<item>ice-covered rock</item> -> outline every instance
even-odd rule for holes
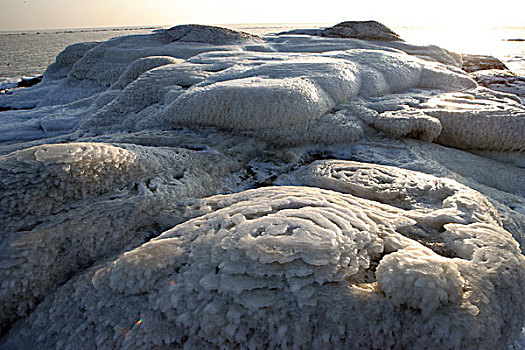
[[[413,234],[407,238],[406,231],[427,232],[400,209],[336,192],[304,187],[273,187],[204,199],[194,208],[204,215],[174,227],[157,238],[109,262],[91,269],[62,287],[4,339],[3,346],[50,346],[57,343],[61,347],[89,346],[98,347],[246,347],[263,348],[289,346],[307,347],[420,348],[499,348],[520,333],[524,304],[515,304],[525,289],[524,259],[509,233],[489,223],[447,225],[444,233],[426,232],[444,245],[439,253],[424,246],[425,239]],[[517,322],[505,325],[504,319],[511,314]]]
[[[181,220],[182,211],[177,208],[177,204],[189,198],[212,194],[222,185],[221,177],[226,176],[237,163],[216,154],[178,149],[151,148],[129,145],[124,148],[100,143],[71,143],[33,147],[0,157],[0,264],[2,329],[9,327],[12,322],[27,315],[39,300],[74,273],[103,257],[127,247],[139,244],[146,238],[159,233],[159,229],[168,227]]]
[[[45,71],[43,76],[45,80],[54,80],[64,78],[70,73],[75,63],[85,55],[88,51],[97,46],[101,42],[84,42],[70,45],[65,49],[56,57],[55,62],[50,65]]]
[[[440,120],[442,132],[436,142],[451,147],[470,150],[489,150],[494,151],[525,152],[525,109],[517,97],[513,95],[498,94],[481,89],[473,92],[443,94],[428,101],[426,105],[429,109],[424,112]]]
[[[417,138],[427,141],[431,141],[456,148],[474,151],[508,152],[523,153],[525,144],[522,136],[525,132],[525,108],[521,103],[520,98],[515,95],[491,90],[484,88],[478,88],[472,90],[448,93],[429,93],[422,91],[406,94],[385,95],[376,99],[367,99],[357,98],[339,106],[340,112],[357,117],[370,126],[393,137],[400,138]]]
[[[213,26],[199,25],[179,25],[166,30],[160,31],[162,33],[166,35],[171,41],[190,42],[217,44],[231,43],[237,41],[262,41],[262,39],[258,36],[244,32],[237,31],[226,28]]]
[[[136,80],[141,74],[155,68],[166,65],[170,64],[174,64],[184,62],[184,60],[178,59],[173,58],[169,56],[152,56],[138,59],[128,66],[126,70],[119,78],[119,80],[112,85],[112,89],[123,89],[132,82]]]
[[[508,70],[492,69],[487,70],[482,70],[471,73],[470,75],[479,85],[498,91],[514,94],[520,97],[524,102],[525,96],[525,77],[519,76]]]
[[[341,52],[331,52],[307,57],[295,54],[262,54],[220,53],[203,54],[193,58],[192,62],[209,64],[228,63],[230,68],[211,75],[205,80],[184,92],[162,112],[167,123],[177,125],[189,125],[210,126],[243,131],[277,144],[295,144],[316,142],[319,138],[315,126],[322,118],[330,124],[331,117],[322,117],[336,105],[359,95],[367,97],[402,91],[417,87],[427,88],[437,86],[447,89],[466,89],[477,86],[467,75],[439,64],[431,63],[403,54],[374,50],[354,50]],[[439,123],[430,117],[418,118],[417,123],[429,124],[430,131],[414,125],[412,130],[401,132],[400,136],[421,131],[425,140],[435,139],[439,134]],[[324,143],[338,143],[346,140],[336,134]],[[359,139],[361,126],[357,125],[350,140]],[[398,123],[390,122],[394,128],[401,128]],[[335,120],[332,130],[340,124]]]
[[[421,173],[398,168],[373,164],[339,160],[327,160],[312,163],[281,179],[280,183],[311,186],[333,190],[373,200],[414,212],[414,215],[423,215],[419,220],[426,216],[434,221],[424,223],[428,226],[439,228],[445,225],[443,221],[463,223],[484,222],[499,225],[500,221],[498,213],[488,201],[479,193],[450,179],[444,179]]]
[[[462,69],[469,73],[478,71],[495,69],[500,70],[508,70],[508,68],[502,61],[495,57],[491,56],[482,55],[462,54],[462,58],[463,62]]]

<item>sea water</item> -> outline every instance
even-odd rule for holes
[[[154,29],[165,28],[169,26],[154,27],[98,28],[91,29],[53,30],[18,32],[0,32],[0,88],[4,88],[24,77],[29,77],[41,75],[45,69],[65,47],[74,43],[92,41],[104,41],[116,36],[151,33]],[[434,44],[455,52],[494,56],[502,60],[514,73],[525,76],[525,27],[510,27],[475,29],[453,29],[430,27],[392,27],[407,42],[417,44]],[[261,35],[275,33],[300,28],[321,28],[333,25],[328,23],[308,24],[248,24],[220,25],[226,27]]]

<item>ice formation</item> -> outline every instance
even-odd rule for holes
[[[211,26],[188,25],[96,43],[74,44],[62,52],[45,72],[42,83],[28,88],[10,90],[0,95],[0,315],[0,348],[376,348],[505,348],[518,338],[524,322],[525,268],[525,108],[513,89],[498,89],[487,71],[463,72],[461,55],[438,47],[411,45],[377,22],[345,22],[332,28],[259,36]]]
[[[247,347],[264,348],[284,346],[296,347],[429,348],[463,348],[478,344],[487,348],[495,347],[520,332],[520,322],[510,328],[501,326],[509,315],[523,322],[522,305],[499,305],[500,298],[519,299],[525,282],[523,257],[511,235],[493,223],[447,224],[444,234],[418,225],[401,209],[340,193],[312,188],[283,186],[212,197],[200,201],[195,210],[204,214],[177,226],[151,241],[87,272],[67,285],[28,318],[25,326],[8,335],[6,345],[13,346],[29,342],[45,347],[57,342],[68,346],[117,347]],[[76,315],[66,326],[51,322],[60,316]],[[443,247],[436,252],[421,244],[437,239]],[[61,293],[73,293],[73,301],[63,303]]]
[[[0,202],[0,227],[2,234],[0,242],[1,283],[0,302],[3,328],[13,321],[28,314],[35,303],[74,273],[100,259],[124,248],[138,244],[148,237],[180,221],[182,210],[173,206],[173,202],[181,197],[188,198],[212,194],[221,186],[220,178],[236,167],[235,163],[219,155],[182,149],[169,149],[124,145],[123,148],[101,143],[71,143],[47,145],[29,148],[0,157],[0,187],[2,195]]]

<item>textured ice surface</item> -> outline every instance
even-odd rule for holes
[[[488,69],[474,72],[470,74],[476,81],[480,85],[487,87],[494,90],[515,94],[519,96],[523,101],[525,97],[525,77],[517,75],[508,70],[496,69]]]
[[[419,46],[404,42],[325,37],[314,31],[260,37],[217,27],[190,25],[96,43],[77,44],[67,48],[45,72],[43,82],[31,88],[5,91],[0,96],[0,223],[0,348],[374,348],[505,348],[519,336],[524,320],[525,181],[525,109],[512,89],[501,92],[478,86],[477,81],[491,87],[483,73],[469,75],[461,70],[462,56],[434,46]]]
[[[429,221],[424,224],[440,229],[447,222],[469,223],[476,222],[489,222],[495,224],[500,224],[499,215],[489,202],[479,193],[450,179],[436,177],[395,167],[384,166],[373,164],[348,161],[327,160],[315,162],[283,177],[280,183],[285,183],[311,186],[334,190],[391,205],[411,211],[417,216],[421,215],[420,220],[427,216]]]
[[[152,148],[128,145],[123,148],[101,143],[72,143],[40,146],[26,149],[0,157],[0,248],[1,310],[3,327],[9,326],[10,322],[27,315],[37,301],[72,274],[105,256],[121,249],[138,244],[161,229],[179,222],[181,213],[176,207],[176,203],[182,199],[212,194],[221,186],[220,177],[229,172],[236,164],[224,157],[214,154],[177,149]]]
[[[411,219],[404,210],[349,195],[307,187],[271,187],[236,194],[211,197],[200,201],[194,209],[203,215],[179,225],[151,241],[87,272],[67,284],[38,308],[21,326],[17,327],[6,337],[4,345],[16,347],[21,344],[46,347],[57,343],[65,347],[87,346],[110,347],[247,347],[266,348],[286,345],[291,347],[434,348],[494,347],[503,345],[519,334],[523,317],[523,304],[514,305],[512,301],[521,298],[525,285],[523,257],[510,234],[491,222],[471,224],[447,224],[441,233]],[[431,249],[424,246],[430,240],[439,241],[440,249]],[[502,327],[510,315],[520,322]],[[76,315],[67,321],[60,315]],[[473,197],[472,207],[478,203]]]

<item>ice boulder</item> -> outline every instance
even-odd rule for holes
[[[84,42],[70,45],[65,49],[56,57],[55,62],[50,65],[45,71],[43,76],[44,80],[54,80],[64,78],[70,73],[75,63],[80,59],[90,50],[100,44],[100,42]]]
[[[209,86],[192,89],[181,96],[170,105],[165,113],[167,118],[177,124],[188,125],[214,126],[234,130],[251,131],[264,138],[273,138],[272,132],[285,129],[291,135],[298,135],[314,122],[331,107],[334,103],[324,90],[314,83],[306,79],[297,78],[279,79],[265,79],[256,77],[219,82]]]
[[[441,94],[424,104],[426,114],[439,119],[443,130],[436,142],[451,147],[470,150],[481,150],[515,152],[524,152],[525,148],[525,109],[518,96],[482,89],[472,91]]]
[[[108,262],[94,267],[69,282],[48,298],[25,320],[19,323],[3,340],[2,346],[117,347],[238,347],[271,348],[284,346],[318,348],[503,348],[519,335],[524,316],[522,298],[525,287],[524,259],[516,243],[506,231],[491,224],[448,224],[444,233],[432,231],[444,246],[441,251],[425,247],[426,240],[412,233],[410,229],[425,231],[401,209],[337,192],[305,187],[271,187],[203,199],[193,208],[202,215],[177,226],[155,239]]]

